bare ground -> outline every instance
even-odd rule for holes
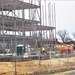
[[[11,75],[9,74],[14,75],[15,73],[15,63],[16,65],[16,74],[19,75],[26,75],[27,73],[31,73],[43,71],[49,71],[47,72],[52,71],[63,70],[73,68],[75,68],[75,57],[69,57],[71,58],[66,59],[68,58],[61,58],[59,61],[59,58],[54,58],[50,60],[52,61],[48,60],[41,60],[40,65],[39,64],[39,60],[34,60],[28,61],[18,62],[14,63],[16,62],[0,62],[0,75]],[[65,73],[61,74],[61,75],[65,75],[63,74]],[[54,74],[57,75],[59,74]]]

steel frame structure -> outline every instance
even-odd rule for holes
[[[45,24],[43,23],[44,19],[44,15],[45,16],[47,16],[45,11],[45,15],[44,14],[44,13],[42,15],[42,12],[44,12],[42,7],[41,4],[41,0],[29,0],[27,1],[29,2],[24,2],[28,0],[1,0],[0,0],[1,4],[0,2],[0,43],[2,43],[6,45],[3,45],[2,49],[5,50],[7,48],[15,48],[16,50],[16,46],[19,44],[24,44],[25,46],[26,42],[28,44],[32,44],[33,42],[35,47],[35,43],[39,41],[41,42],[45,41],[44,42],[50,41],[51,38],[54,38],[54,34],[56,33],[53,33],[55,28],[56,27],[52,25],[52,27],[50,22],[48,27],[46,22]],[[49,16],[49,21],[51,21],[51,15],[52,15],[52,22],[53,20],[53,16],[52,14],[50,10],[49,12],[50,13]],[[39,34],[40,33],[42,34],[39,40],[39,37],[38,39]],[[45,36],[46,38],[43,39],[43,36]],[[50,5],[49,3],[49,7],[51,7]],[[48,36],[50,37],[47,38],[47,36]],[[5,44],[6,42],[7,44]],[[43,21],[42,20],[43,18]]]

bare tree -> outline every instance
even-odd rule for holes
[[[57,33],[63,42],[67,42],[66,41],[68,38],[68,32],[65,30],[61,30],[57,32]]]
[[[72,34],[75,39],[75,32]]]
[[[69,42],[72,41],[72,37],[71,39],[70,36],[68,36],[65,38],[65,42]]]

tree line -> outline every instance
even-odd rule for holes
[[[72,40],[72,39],[69,34],[66,30],[59,30],[57,33],[57,34],[63,42],[68,42],[66,41]],[[73,32],[72,35],[75,40],[75,32]]]

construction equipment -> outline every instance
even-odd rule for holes
[[[73,46],[69,45],[60,45],[59,48],[60,53],[65,53],[63,52],[68,53],[70,54],[71,52],[72,54],[74,49]]]

